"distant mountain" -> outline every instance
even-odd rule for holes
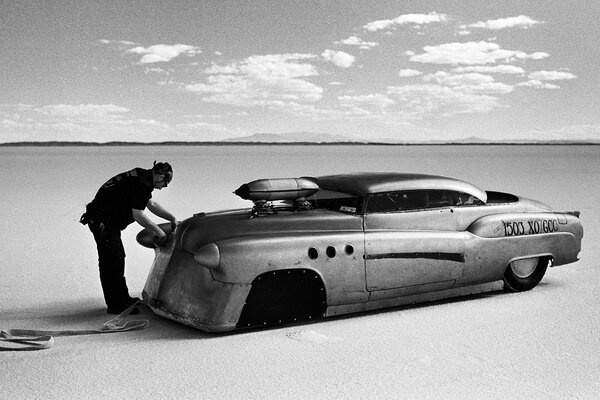
[[[342,135],[338,135],[312,132],[292,132],[290,133],[258,133],[248,136],[237,138],[226,139],[225,142],[236,142],[241,143],[245,142],[252,143],[327,143],[350,142],[356,142],[363,143],[367,141],[357,141]]]
[[[576,140],[558,139],[549,140],[531,139],[485,139],[477,137],[470,137],[457,139],[410,141],[388,138],[379,138],[358,140],[346,136],[322,133],[308,132],[291,132],[289,133],[259,133],[244,137],[224,139],[223,143],[250,143],[254,144],[265,143],[281,144],[292,143],[312,143],[319,144],[336,143],[367,144],[371,143],[376,144],[405,145],[441,145],[445,144],[468,145],[517,144],[541,145],[546,144],[566,145],[573,144],[600,144],[600,140],[574,139]]]

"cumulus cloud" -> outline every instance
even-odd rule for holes
[[[549,54],[544,52],[535,52],[528,55],[524,53],[520,52],[519,51],[516,57],[516,58],[521,59],[525,59],[540,60],[549,57]]]
[[[451,86],[480,84],[481,83],[488,83],[493,81],[493,78],[490,76],[477,73],[459,74],[451,74],[443,71],[439,71],[434,74],[429,74],[422,79],[425,81],[436,81],[437,83]]]
[[[364,29],[371,32],[387,29],[399,25],[411,24],[412,25],[420,25],[438,22],[447,22],[447,14],[441,14],[434,12],[427,14],[405,14],[392,19],[379,20],[371,22],[363,26]]]
[[[486,73],[509,74],[524,74],[525,72],[523,68],[511,65],[498,65],[496,66],[478,66],[458,67],[452,70],[455,72],[460,73],[473,72]]]
[[[112,104],[98,105],[93,104],[77,105],[58,104],[56,105],[47,105],[35,108],[33,109],[36,111],[47,116],[60,117],[88,117],[93,116],[98,117],[102,117],[110,115],[126,113],[130,111],[126,108],[117,106]]]
[[[11,128],[6,134],[13,140],[35,140],[39,141],[56,140],[90,141],[137,140],[144,141],[143,134],[150,132],[158,133],[163,132],[166,126],[159,121],[132,117],[129,109],[111,104],[50,104],[20,108],[16,115],[8,119],[6,126],[11,124]]]
[[[51,141],[55,140],[104,142],[113,141],[137,141],[142,142],[176,140],[212,140],[225,138],[240,133],[229,129],[220,124],[192,121],[172,124],[158,119],[139,118],[129,109],[111,104],[51,104],[47,105],[13,105],[5,109],[12,114],[8,116],[0,104],[0,115],[5,114],[5,118],[0,118],[0,127],[4,130],[2,134],[2,141]]]
[[[337,51],[326,49],[321,55],[326,61],[331,62],[335,65],[341,68],[349,68],[355,62],[355,57],[349,54],[342,51]]]
[[[394,100],[385,95],[379,94],[368,94],[370,95],[350,96],[342,96],[338,97],[339,102],[341,106],[346,107],[366,106],[367,107],[384,108],[394,104]]]
[[[453,73],[441,71],[423,76],[424,84],[396,86],[390,86],[387,90],[387,95],[394,100],[399,107],[416,118],[423,118],[433,114],[447,116],[459,114],[480,113],[485,113],[501,106],[497,96],[512,92],[514,87],[501,82],[496,82],[493,76],[483,73],[486,69],[482,69],[478,72],[474,71],[459,73]],[[486,72],[508,72],[508,70],[491,69]],[[510,69],[510,73],[516,72]]]
[[[422,75],[422,72],[417,70],[411,69],[401,69],[399,72],[399,77],[403,78],[404,77],[410,77]]]
[[[261,79],[309,77],[318,75],[317,69],[311,64],[298,62],[301,61],[315,59],[316,55],[292,53],[294,54],[279,54],[255,56],[251,56],[240,62],[235,62],[222,66],[215,64],[205,69],[205,73],[212,75],[246,75]]]
[[[576,75],[569,72],[563,71],[546,71],[542,70],[542,71],[531,72],[528,76],[528,81],[518,83],[517,86],[526,87],[531,87],[539,89],[558,89],[561,87],[547,81],[569,80],[576,79]]]
[[[484,21],[480,21],[474,24],[466,25],[461,26],[463,29],[467,27],[474,28],[480,28],[492,30],[498,30],[515,27],[528,28],[536,24],[543,23],[543,22],[534,20],[528,16],[520,15],[516,17],[511,17],[492,20]]]
[[[532,87],[540,89],[558,89],[561,87],[560,86],[553,84],[536,80],[528,80],[530,81],[521,82],[516,84],[517,86],[524,87]]]
[[[435,64],[446,64],[455,65],[459,64],[472,65],[480,65],[496,63],[497,61],[509,62],[516,59],[522,60],[527,59],[533,59],[538,60],[549,56],[548,54],[540,52],[529,54],[520,51],[508,50],[502,49],[498,44],[484,41],[479,42],[447,43],[435,46],[426,46],[422,49],[426,52],[418,55],[411,52],[407,52],[410,57],[410,61]]]
[[[365,41],[362,39],[356,36],[351,36],[339,42],[334,42],[337,44],[343,44],[351,46],[357,46],[362,49],[369,49],[378,45],[378,43],[376,42],[371,42]]]
[[[484,94],[467,92],[446,86],[434,84],[423,84],[419,85],[409,85],[388,87],[387,94],[392,98],[408,113],[415,115],[415,117],[424,117],[433,113],[445,116],[470,113],[483,113],[488,112],[499,106],[497,97]]]
[[[317,58],[313,54],[276,54],[274,55],[252,56],[238,62],[234,62],[223,66],[213,65],[205,70],[207,77],[205,82],[186,85],[185,90],[199,94],[208,102],[244,106],[265,106],[277,108],[296,107],[296,104],[317,101],[321,98],[324,89],[302,78],[317,76],[318,72],[314,66],[303,61]]]
[[[528,75],[528,78],[532,80],[544,81],[548,81],[565,80],[575,79],[576,77],[575,75],[569,72],[559,71],[547,71],[544,70],[540,71],[533,72]]]
[[[201,51],[198,47],[182,44],[168,45],[162,44],[158,44],[147,47],[140,47],[142,46],[135,47],[127,51],[126,53],[143,54],[143,56],[138,63],[145,64],[163,62],[168,62],[177,57],[183,54],[188,55],[193,55],[201,53]]]
[[[123,40],[116,40],[100,39],[100,41],[102,44],[111,45],[115,44],[118,45],[124,45],[129,46],[136,45],[136,43],[134,42]]]
[[[424,81],[429,82],[434,81],[441,85],[450,86],[459,91],[467,93],[477,92],[484,93],[494,93],[501,94],[510,93],[513,89],[513,87],[499,82],[496,82],[492,76],[478,73],[452,74],[442,71],[438,71],[437,73],[428,75],[423,78]]]

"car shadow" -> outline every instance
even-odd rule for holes
[[[79,336],[85,331],[102,329],[105,323],[119,316],[106,313],[106,307],[96,299],[82,299],[47,303],[32,306],[18,307],[2,313],[2,330],[23,330],[42,331],[56,337]],[[129,335],[135,332],[144,332],[140,335],[140,340],[154,340],[209,339],[219,337],[167,319],[154,314],[147,306],[140,304],[135,307],[140,311],[138,315],[129,315],[120,319],[121,324],[128,321],[149,321],[148,326],[139,331],[121,332],[115,334]]]
[[[122,332],[117,334],[128,335],[134,335],[138,332],[142,332],[135,340],[148,341],[214,340],[235,336],[243,336],[257,332],[272,331],[302,327],[313,327],[321,323],[352,319],[405,310],[414,310],[432,306],[475,301],[502,296],[518,295],[521,293],[512,293],[501,290],[495,290],[487,292],[418,303],[390,307],[310,320],[303,320],[276,325],[235,330],[234,331],[209,333],[157,315],[148,307],[143,304],[138,305],[139,314],[126,316],[121,321],[148,321],[149,325],[140,331]],[[104,324],[117,316],[107,314],[103,304],[95,298],[50,303],[13,309],[3,312],[2,325],[0,329],[6,330],[13,329],[21,329],[57,332],[56,336],[71,336],[80,335],[79,331],[101,329]],[[561,287],[560,281],[545,281],[540,282],[537,289],[545,290]]]

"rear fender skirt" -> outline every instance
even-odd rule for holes
[[[550,265],[551,267],[553,263],[554,257],[554,255],[550,253],[540,253],[538,254],[532,254],[525,256],[523,256],[515,257],[509,260],[509,264],[515,261],[528,259],[535,258],[543,258],[548,259],[552,264]]]

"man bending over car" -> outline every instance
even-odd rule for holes
[[[178,222],[175,217],[152,198],[152,190],[166,188],[171,181],[173,174],[172,168],[168,163],[155,161],[151,169],[135,168],[129,171],[121,173],[113,177],[100,187],[94,199],[86,207],[86,211],[82,216],[80,222],[88,225],[97,245],[100,279],[108,314],[119,314],[139,300],[130,296],[124,275],[125,269],[125,253],[121,237],[121,231],[135,221],[145,228],[154,232],[159,243],[164,243],[167,238],[167,234],[144,213],[145,208],[155,215],[171,222],[174,227]],[[134,309],[134,314],[140,312]]]

